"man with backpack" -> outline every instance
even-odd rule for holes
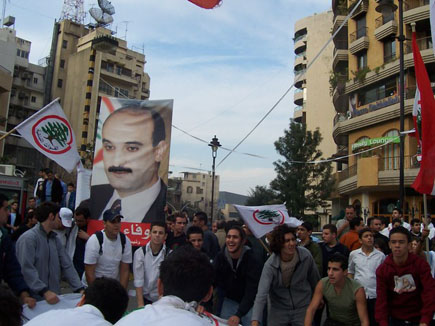
[[[157,281],[159,277],[159,272],[160,264],[165,260],[166,256],[170,253],[170,249],[166,247],[164,243],[167,236],[166,224],[162,221],[151,222],[151,234],[150,241],[147,245],[142,247],[135,251],[134,256],[133,263],[134,285],[136,289],[136,295],[138,307],[142,307],[147,304],[150,304],[158,300]]]
[[[129,274],[129,265],[132,261],[132,250],[130,241],[120,230],[122,216],[119,209],[109,209],[104,212],[103,216],[104,230],[97,232],[90,237],[86,244],[84,263],[85,265],[85,273],[83,277],[83,283],[90,285],[98,277],[106,277],[118,280],[127,290]]]

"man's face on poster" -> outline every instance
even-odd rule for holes
[[[158,179],[158,167],[161,160],[166,149],[166,142],[162,141],[154,147],[152,143],[154,127],[154,123],[150,113],[146,112],[138,114],[127,112],[113,114],[107,118],[102,130],[103,146],[103,155],[104,169],[110,184],[118,192],[121,197],[125,197],[142,191],[153,185]]]

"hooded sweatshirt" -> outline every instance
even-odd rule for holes
[[[379,266],[376,272],[377,280],[377,285],[376,320],[380,326],[388,326],[388,322],[389,316],[395,319],[429,324],[432,319],[435,309],[435,281],[431,275],[428,263],[423,259],[413,254],[409,253],[407,261],[401,266],[395,264],[391,254],[385,259],[384,263]]]

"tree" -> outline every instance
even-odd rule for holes
[[[305,210],[315,211],[319,207],[327,207],[326,201],[333,189],[334,181],[331,176],[332,168],[330,162],[317,164],[295,163],[300,162],[316,161],[322,159],[322,152],[317,148],[322,140],[322,136],[317,128],[314,132],[307,131],[305,124],[296,123],[291,119],[289,130],[284,130],[284,136],[280,137],[274,144],[277,152],[285,159],[274,162],[277,177],[271,183],[271,189],[275,191],[282,202],[286,202],[286,206],[291,216],[295,216],[300,217],[304,216]]]
[[[277,194],[271,189],[266,186],[260,186],[256,185],[254,189],[251,188],[249,192],[249,197],[245,204],[248,206],[257,206],[274,204],[278,203],[277,198]]]

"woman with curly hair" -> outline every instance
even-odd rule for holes
[[[262,314],[269,295],[271,306],[268,315],[268,324],[276,326],[285,325],[302,326],[304,323],[305,312],[311,300],[316,285],[320,278],[320,275],[313,258],[310,252],[303,247],[298,247],[296,239],[296,230],[285,224],[275,227],[270,236],[270,248],[273,253],[266,262],[263,269],[253,309],[251,325],[257,326],[262,319]]]

